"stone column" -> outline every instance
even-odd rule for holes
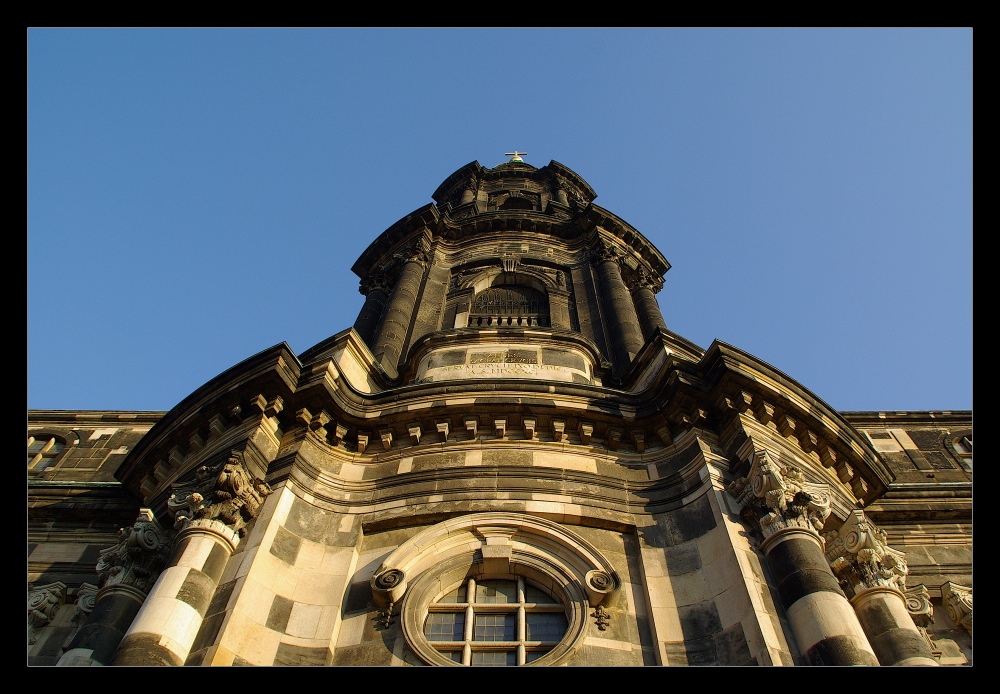
[[[878,661],[856,615],[831,570],[823,551],[823,541],[818,532],[830,512],[830,502],[823,485],[806,483],[801,472],[791,466],[779,466],[763,451],[756,451],[749,475],[731,484],[728,491],[741,502],[744,517],[758,523],[764,538],[761,547],[765,553],[792,630],[806,663],[810,665],[877,665]]]
[[[226,565],[245,530],[245,526],[254,518],[270,489],[264,482],[249,475],[239,452],[233,452],[227,461],[216,467],[204,466],[194,471],[185,481],[175,484],[167,506],[174,516],[177,533],[171,563],[161,574],[124,638],[114,661],[114,665],[183,665],[186,660]]]
[[[390,290],[390,286],[384,272],[380,270],[373,270],[368,276],[361,281],[360,292],[366,296],[366,300],[353,327],[369,347],[373,346],[375,334],[384,311],[385,306]]]
[[[655,278],[644,271],[635,278],[632,288],[632,295],[644,339],[648,339],[657,329],[666,329],[666,325],[654,294],[662,288],[662,279]]]
[[[839,530],[828,533],[826,537],[827,558],[851,602],[880,663],[889,666],[938,666],[925,639],[907,610],[906,599],[902,591],[907,571],[904,554],[888,547],[885,533],[871,522],[861,510],[853,510]]]
[[[94,605],[57,664],[61,666],[106,665],[110,664],[125,634],[141,607],[161,570],[168,562],[173,537],[173,533],[159,524],[150,509],[142,509],[132,527],[119,529],[119,543],[101,552],[96,568],[101,578],[101,587],[94,598]]]
[[[597,271],[601,300],[607,311],[607,318],[612,340],[612,348],[618,372],[623,373],[641,348],[644,342],[632,298],[622,278],[617,259],[619,254],[616,248],[600,240],[590,254]]]
[[[416,304],[425,265],[430,260],[426,251],[419,243],[398,256],[404,262],[390,297],[385,314],[375,337],[372,351],[376,359],[391,377],[396,377],[402,351]]]

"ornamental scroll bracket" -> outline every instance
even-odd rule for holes
[[[953,623],[967,630],[972,636],[972,588],[948,581],[941,586],[941,593],[945,607]]]
[[[167,509],[173,517],[175,531],[183,530],[196,521],[218,521],[229,527],[241,537],[245,535],[247,525],[256,516],[265,498],[273,491],[264,481],[251,475],[246,468],[242,452],[233,450],[225,461],[215,466],[202,466],[193,471],[184,481],[172,485],[173,492],[167,502]]]
[[[903,592],[908,569],[904,553],[889,547],[885,531],[879,528],[859,509],[854,509],[849,515],[839,530],[834,530],[825,534],[827,560],[849,598],[865,590],[878,587],[889,587]]]
[[[780,465],[766,449],[753,452],[753,461],[748,475],[731,483],[727,490],[736,499],[743,509],[743,515],[758,522],[765,541],[781,530],[789,528],[800,528],[814,533],[822,540],[819,534],[831,512],[829,491],[826,485],[806,482],[803,472],[793,465]]]
[[[52,583],[39,586],[29,586],[29,591],[27,604],[28,618],[28,645],[36,643],[39,630],[49,624],[64,601],[66,596],[67,588],[66,584],[57,581]]]

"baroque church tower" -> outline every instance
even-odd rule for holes
[[[881,433],[910,426],[877,418],[848,420],[791,378],[743,351],[718,341],[705,350],[668,330],[657,299],[668,261],[636,228],[593,202],[597,195],[577,173],[554,161],[538,169],[515,155],[492,169],[473,161],[448,177],[423,206],[380,233],[353,266],[365,301],[354,325],[296,356],[285,343],[263,351],[208,382],[159,419],[129,450],[114,475],[143,507],[136,521],[99,555],[100,590],[59,664],[174,665],[938,665],[942,655],[928,631],[931,600],[966,604],[971,634],[971,581],[964,558],[908,563],[893,525],[920,520],[894,485],[910,471],[893,467]],[[941,417],[950,436],[967,419]]]

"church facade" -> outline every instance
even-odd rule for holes
[[[579,175],[556,161],[537,169],[516,155],[492,169],[473,161],[449,176],[424,205],[379,235],[353,266],[365,300],[354,326],[297,355],[285,343],[263,351],[214,378],[168,412],[29,412],[29,665],[929,665],[971,663],[971,412],[836,412],[796,381],[736,347],[716,341],[705,350],[669,330],[655,298],[670,264],[638,230],[593,202],[597,195]]]

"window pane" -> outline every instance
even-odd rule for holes
[[[517,603],[517,586],[515,581],[499,580],[478,581],[476,588],[476,602],[481,603],[498,603],[502,604],[513,603]]]
[[[512,641],[517,640],[516,631],[516,615],[512,613],[502,614],[475,614],[473,641]]]
[[[512,666],[516,665],[516,653],[512,651],[508,652],[481,652],[473,651],[471,663],[474,666]]]
[[[462,663],[462,651],[440,651],[441,654],[453,661],[458,663]]]
[[[546,604],[558,604],[560,603],[545,591],[526,581],[525,584],[525,602],[529,603]]]
[[[561,639],[567,628],[567,621],[565,615],[560,613],[530,613],[525,614],[526,622],[526,639],[530,641],[557,641]]]
[[[450,603],[466,603],[467,584],[464,582],[440,598],[437,602]]]
[[[429,641],[464,641],[464,625],[465,617],[464,613],[429,613],[425,625],[425,634]]]
[[[526,651],[525,656],[525,663],[528,663],[538,659],[550,651]]]

